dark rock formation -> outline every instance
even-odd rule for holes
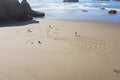
[[[20,2],[17,0],[0,0],[0,21],[18,21],[31,20],[33,16],[34,17],[41,17],[45,16],[45,14],[40,12],[33,11],[30,6],[27,2],[26,0],[23,0],[22,3],[18,3]]]
[[[65,0],[62,2],[78,2],[80,0]]]
[[[115,1],[120,1],[120,0],[112,0]]]
[[[87,10],[83,9],[80,11],[85,12],[89,12]]]
[[[46,15],[42,12],[34,11],[34,9],[30,15],[34,17],[44,17]]]
[[[105,10],[105,8],[100,8],[101,10]]]
[[[111,1],[109,0],[96,0],[99,1]]]
[[[114,14],[118,13],[117,12],[116,10],[109,10],[108,13],[113,15]]]
[[[23,11],[29,15],[33,17],[42,17],[46,15],[44,13],[32,10],[30,6],[27,2],[28,1],[24,0],[21,2],[22,8],[23,6]]]

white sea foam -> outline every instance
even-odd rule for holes
[[[98,20],[105,21],[120,22],[120,3],[118,2],[112,2],[114,1],[110,2],[106,1],[107,2],[103,1],[105,2],[99,1],[100,2],[94,1],[88,1],[88,0],[76,3],[65,3],[59,0],[57,3],[57,0],[52,0],[52,2],[47,0],[28,0],[33,9],[36,10],[45,12],[46,15],[45,18],[53,18],[60,19],[75,20]],[[112,15],[108,15],[108,10],[112,10],[111,9],[117,10],[118,11],[116,15],[110,16]],[[88,11],[89,12],[84,12],[82,11],[83,9]],[[105,8],[106,9],[101,9],[101,8]]]
[[[71,3],[56,2],[40,2],[37,0],[36,1],[38,2],[30,2],[30,6],[31,5],[33,9],[46,10],[54,10],[52,9],[56,10],[61,9],[59,10],[64,9],[79,9],[81,8],[84,9],[82,8],[89,9],[104,8],[117,9],[119,10],[120,8],[120,3],[116,2],[95,2],[97,1],[93,2],[94,1],[90,2],[91,1],[85,2]]]
[[[84,4],[76,3],[45,3],[43,4],[32,4],[32,8],[38,10],[63,10],[61,9],[65,10],[76,9],[95,9],[106,8],[106,10],[115,9],[116,10],[120,10],[119,8],[116,8],[112,7],[114,8],[110,7],[111,8],[107,7],[104,7],[99,5],[98,7],[94,6],[91,6],[94,4],[90,3],[82,3]],[[110,5],[106,3],[102,3],[101,5],[105,4],[103,5]]]

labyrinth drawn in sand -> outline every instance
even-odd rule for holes
[[[78,32],[74,32],[76,33],[72,35],[75,35],[72,37],[68,37],[70,38],[63,36],[63,33],[61,33],[65,31],[61,31],[60,27],[54,27],[48,26],[50,27],[46,28],[46,30],[42,32],[42,33],[46,34],[45,38],[50,39],[57,40],[58,41],[62,40],[61,41],[69,42],[68,43],[72,45],[70,46],[74,46],[72,47],[82,50],[80,49],[85,50],[105,50],[105,46],[107,44],[103,41],[95,38],[89,37],[85,37],[78,34]],[[41,39],[43,40],[42,37],[40,40],[39,36],[38,38],[32,39],[25,42],[25,44],[29,44],[33,45],[34,43],[37,44],[42,44],[42,42]],[[43,36],[42,34],[41,36]]]
[[[98,40],[94,38],[82,37],[83,36],[79,37],[74,37],[72,41],[71,40],[71,45],[79,49],[92,50],[96,49],[103,50],[105,49],[105,42],[101,40]]]

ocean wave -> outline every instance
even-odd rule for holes
[[[119,5],[115,5],[108,3],[44,3],[40,4],[36,3],[38,4],[32,4],[32,8],[38,10],[60,10],[64,9],[62,10],[68,9],[66,10],[71,9],[95,9],[106,8],[106,10],[113,9],[120,10],[120,8],[117,6],[120,6],[120,3]]]

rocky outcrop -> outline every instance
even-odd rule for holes
[[[88,10],[83,9],[80,11],[84,12],[88,12]]]
[[[120,1],[120,0],[112,0],[115,1]]]
[[[79,2],[79,0],[65,0],[62,2]]]
[[[111,15],[116,14],[117,14],[117,11],[115,10],[110,10],[109,9],[108,14],[113,14]]]
[[[18,3],[20,2],[17,0],[0,0],[0,21],[18,21],[31,20],[33,16],[34,17],[41,17],[45,16],[45,14],[40,12],[33,11],[30,6],[26,0],[23,0],[22,3]]]
[[[101,10],[105,10],[105,8],[100,8]]]
[[[46,15],[44,13],[32,10],[30,6],[26,0],[24,0],[21,2],[22,8],[23,6],[23,11],[29,15],[33,17],[42,17]]]
[[[111,1],[109,0],[96,0],[99,1]]]

